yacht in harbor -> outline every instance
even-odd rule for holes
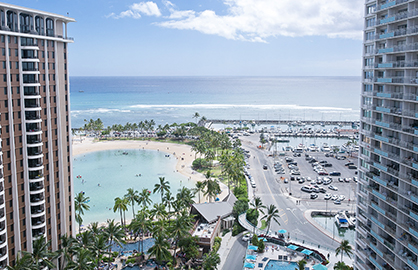
[[[322,148],[321,146],[321,151],[324,152],[330,152],[331,150],[331,149],[327,143],[323,143]]]

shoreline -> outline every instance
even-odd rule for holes
[[[121,141],[117,140],[113,141],[94,141],[94,138],[84,137],[80,140],[78,139],[74,140],[73,139],[72,150],[73,159],[81,155],[93,152],[111,150],[138,149],[160,151],[175,156],[177,160],[175,168],[176,171],[186,177],[195,182],[202,181],[206,179],[204,175],[192,169],[192,163],[194,159],[194,154],[189,145],[150,141],[125,140]],[[220,182],[221,192],[218,197],[222,200],[228,195],[228,187],[224,184]],[[208,198],[201,196],[201,203],[208,202]],[[100,226],[106,224],[106,221],[97,221]],[[85,229],[90,224],[83,224]],[[127,219],[127,223],[130,223],[131,219]],[[78,231],[78,225],[76,230]]]

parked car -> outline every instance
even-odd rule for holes
[[[266,170],[268,169],[267,165],[263,165],[263,169]]]
[[[337,171],[332,171],[334,172],[330,172],[329,175],[334,176],[340,176],[341,174],[341,173]]]
[[[310,199],[314,199],[318,198],[318,194],[314,193],[310,195]]]
[[[310,193],[312,193],[312,188],[310,186],[306,186],[306,185],[302,187],[301,190],[302,191]]]
[[[355,165],[350,165],[349,164],[348,169],[357,169],[357,166]]]
[[[290,181],[287,179],[288,178],[284,179],[284,183],[288,183]]]
[[[324,199],[327,200],[331,199],[332,195],[330,193],[326,193],[324,196]]]
[[[332,163],[326,163],[322,165],[325,167],[332,167]]]
[[[341,201],[340,200],[336,200],[335,199],[334,204],[339,205],[341,204]]]
[[[338,188],[332,185],[331,184],[328,188],[335,191],[338,191]]]
[[[349,163],[345,163],[344,166],[348,166],[353,165],[355,164],[352,162],[347,162]]]

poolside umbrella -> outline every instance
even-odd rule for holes
[[[281,234],[285,234],[287,231],[283,229],[281,229],[277,232]]]
[[[253,246],[252,245],[248,246],[248,249],[251,250],[256,250],[259,248],[257,246]]]
[[[325,266],[321,264],[317,264],[312,267],[314,270],[325,270],[329,269]]]
[[[252,263],[248,263],[248,262],[244,264],[244,267],[247,268],[254,268],[255,266],[256,265]]]
[[[294,245],[290,245],[286,247],[293,250],[295,250],[299,248],[299,247]]]
[[[313,252],[311,250],[305,249],[300,252],[307,255],[309,255]]]
[[[256,256],[254,255],[246,255],[246,259],[252,260],[256,260]]]
[[[258,239],[259,241],[262,240],[265,242],[267,241],[267,239],[263,237],[259,237]]]

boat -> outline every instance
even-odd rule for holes
[[[315,144],[311,144],[308,148],[309,151],[312,152],[318,152],[318,148]]]
[[[331,150],[327,143],[323,143],[323,145],[321,147],[321,151],[324,152],[330,152]]]
[[[340,229],[344,229],[349,228],[349,225],[347,217],[345,214],[345,212],[340,212],[335,215],[335,222]]]
[[[80,93],[84,92],[84,90],[79,90]]]

